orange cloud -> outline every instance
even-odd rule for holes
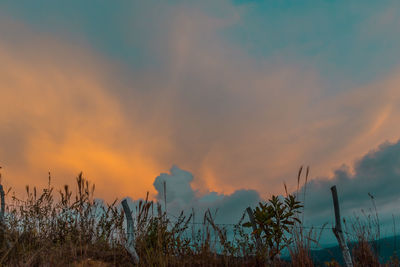
[[[135,108],[131,109],[129,114],[124,114],[116,97],[110,93],[107,83],[107,70],[103,67],[108,65],[84,49],[56,41],[48,36],[37,42],[33,39],[17,45],[18,49],[4,42],[0,42],[0,90],[1,94],[0,117],[0,127],[2,135],[0,155],[6,181],[11,186],[23,189],[24,184],[45,184],[48,170],[53,172],[55,185],[59,186],[65,183],[73,183],[73,179],[81,170],[90,179],[96,183],[100,196],[110,199],[122,195],[143,196],[145,192],[152,189],[153,178],[158,174],[161,167],[152,156],[154,150],[161,152],[166,148],[160,144],[160,138],[154,138],[136,122]],[[28,29],[16,24],[14,31],[29,35]]]
[[[177,10],[163,35],[152,42],[166,44],[155,49],[166,58],[156,70],[143,70],[132,79],[121,74],[124,67],[112,62],[81,43],[67,44],[68,39],[42,34],[33,35],[28,27],[14,22],[7,23],[7,27],[0,27],[0,31],[6,37],[0,41],[0,90],[1,94],[0,117],[0,160],[5,169],[6,182],[21,189],[25,184],[45,183],[47,171],[52,171],[56,185],[72,182],[71,178],[81,170],[96,184],[100,196],[109,200],[116,196],[142,197],[149,190],[154,193],[153,182],[155,177],[175,164],[194,173],[193,187],[203,191],[212,190],[229,194],[239,188],[256,189],[264,196],[270,193],[282,192],[283,179],[294,186],[297,168],[302,164],[312,165],[312,177],[326,175],[336,166],[352,161],[385,140],[396,141],[400,129],[395,122],[400,112],[397,104],[400,97],[398,71],[373,84],[336,93],[329,92],[315,70],[304,66],[300,61],[287,64],[271,63],[249,57],[242,49],[232,46],[219,37],[218,32],[235,21],[232,17],[221,20],[210,20],[208,15],[190,10]]]
[[[350,164],[356,159],[386,140],[397,141],[399,130],[393,120],[399,115],[399,110],[395,107],[400,95],[397,70],[372,84],[335,92],[327,88],[315,70],[305,67],[300,61],[289,64],[275,64],[251,58],[241,50],[223,41],[218,35],[221,23],[202,25],[203,18],[198,14],[190,14],[186,16],[175,16],[178,21],[175,25],[186,25],[171,29],[169,44],[171,48],[169,52],[176,61],[172,60],[168,66],[174,79],[170,86],[174,98],[172,104],[180,108],[170,119],[173,128],[180,129],[174,135],[180,150],[174,153],[173,158],[186,169],[191,170],[200,178],[193,181],[198,189],[206,186],[220,192],[229,193],[238,188],[257,188],[263,195],[283,191],[283,179],[294,186],[297,168],[303,164],[312,165],[312,177],[330,175],[332,170],[344,163]]]

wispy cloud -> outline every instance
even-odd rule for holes
[[[2,143],[0,154],[10,185],[21,187],[25,184],[45,180],[46,171],[51,169],[58,184],[70,181],[70,177],[82,170],[97,184],[100,195],[108,197],[129,195],[135,198],[144,195],[147,190],[157,193],[152,187],[153,177],[175,164],[194,173],[193,188],[202,192],[214,191],[229,194],[240,188],[249,189],[256,188],[263,198],[282,191],[284,179],[294,189],[296,169],[303,164],[312,165],[312,176],[328,176],[331,170],[345,162],[350,162],[385,140],[397,140],[400,126],[396,123],[399,113],[398,69],[394,69],[373,82],[340,90],[330,90],[335,84],[328,84],[313,65],[297,59],[287,60],[256,58],[243,46],[231,41],[226,35],[231,28],[242,21],[243,7],[237,7],[226,1],[220,1],[216,10],[211,10],[207,4],[201,5],[171,3],[157,8],[150,4],[143,5],[143,10],[129,8],[109,27],[118,29],[124,38],[105,38],[124,45],[119,47],[106,42],[101,49],[97,43],[101,38],[89,30],[92,24],[88,22],[74,32],[57,32],[57,26],[51,32],[42,25],[29,25],[17,16],[2,20],[1,27],[0,55],[2,63],[0,75],[2,102],[0,109],[0,124]],[[141,12],[142,16],[133,16],[134,12]],[[146,30],[147,23],[151,30]]]
[[[23,39],[24,34],[31,36],[29,29],[22,25],[11,22],[12,28],[1,27],[1,33],[17,33],[17,39],[0,42],[1,73],[0,78],[2,103],[0,107],[0,121],[2,136],[0,152],[7,182],[14,187],[23,188],[24,184],[36,184],[45,181],[46,171],[52,171],[57,185],[73,182],[72,178],[81,170],[98,185],[98,189],[103,197],[115,197],[122,193],[128,195],[146,191],[151,185],[143,177],[156,176],[158,167],[156,163],[150,155],[152,148],[162,152],[163,146],[146,133],[146,129],[134,129],[135,115],[133,108],[129,116],[122,111],[118,100],[108,90],[106,64],[97,58],[89,51],[56,40],[45,35],[38,38]],[[131,179],[136,180],[133,187]],[[113,184],[112,191],[108,189]]]

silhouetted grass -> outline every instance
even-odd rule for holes
[[[6,196],[6,207],[4,219],[0,226],[0,266],[133,266],[132,259],[125,248],[126,240],[125,217],[118,201],[106,204],[94,198],[94,187],[80,174],[76,180],[76,189],[74,193],[68,186],[56,191],[49,182],[47,187],[39,191],[36,187],[32,188],[26,187],[25,197],[21,199],[7,191]],[[318,245],[320,233],[313,229],[305,230],[298,215],[299,222],[292,225],[285,245],[288,249],[291,260],[284,260],[278,257],[267,259],[269,248],[267,244],[257,247],[253,234],[249,233],[243,226],[246,217],[244,212],[241,219],[233,228],[233,235],[229,236],[226,228],[217,224],[209,210],[202,217],[202,223],[193,226],[194,212],[186,217],[183,212],[172,221],[158,203],[149,201],[147,195],[146,199],[139,202],[134,214],[136,242],[136,250],[140,259],[139,266],[302,266],[318,266],[313,262],[311,247]],[[358,239],[352,250],[352,254],[354,266],[380,266],[377,253],[369,241],[372,233],[371,229],[366,229],[357,219],[351,226]],[[398,261],[394,254],[389,266],[398,266]],[[337,261],[324,264],[328,266],[338,266]],[[377,212],[373,222],[379,224]]]

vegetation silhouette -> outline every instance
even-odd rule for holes
[[[232,235],[228,235],[227,225],[217,224],[210,210],[206,211],[200,223],[194,221],[195,213],[186,215],[182,212],[172,219],[159,203],[150,201],[148,192],[145,199],[138,202],[134,215],[135,246],[139,261],[138,266],[299,266],[338,266],[342,262],[338,255],[328,250],[316,251],[311,248],[318,247],[322,229],[304,227],[302,221],[304,200],[299,200],[299,189],[293,194],[288,194],[286,189],[286,196],[272,196],[268,201],[260,203],[255,209],[250,209],[255,221],[246,222],[248,215],[244,210],[241,218],[233,227]],[[0,266],[133,266],[132,258],[126,248],[127,238],[124,212],[116,198],[110,205],[94,198],[95,187],[80,173],[76,179],[76,192],[71,191],[68,185],[57,191],[51,184],[50,173],[47,187],[41,190],[27,186],[25,198],[18,198],[9,188],[5,193],[5,205],[0,222]],[[373,224],[369,223],[370,229],[359,219],[346,226],[359,236],[357,242],[350,244],[354,266],[381,266],[378,247],[378,236],[371,242],[373,231]],[[395,253],[387,262],[387,266],[398,266],[399,262]],[[376,217],[372,218],[373,222],[380,224],[376,207],[374,205]],[[284,258],[282,251],[286,249],[289,256]],[[304,184],[306,187],[308,174],[308,167]],[[301,168],[297,179],[299,188]],[[322,261],[318,257],[325,253]],[[247,227],[253,227],[253,231],[249,231]],[[256,242],[258,237],[262,244]]]

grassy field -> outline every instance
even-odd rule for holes
[[[139,266],[316,266],[310,248],[318,242],[317,233],[312,230],[303,230],[300,218],[302,204],[293,195],[288,194],[282,198],[272,198],[252,211],[255,221],[255,229],[248,221],[245,210],[242,218],[233,229],[233,235],[228,238],[227,230],[219,225],[215,224],[210,212],[204,213],[202,224],[193,229],[192,224],[192,215],[187,216],[181,215],[172,221],[158,204],[147,200],[141,201],[134,213],[136,242],[135,247],[140,260]],[[6,190],[6,204],[0,230],[0,265],[5,266],[133,266],[132,258],[125,248],[126,242],[125,216],[118,201],[107,205],[94,198],[94,187],[80,175],[76,179],[76,192],[72,192],[68,186],[56,191],[49,182],[47,189],[26,188],[26,197],[20,199]],[[378,256],[365,236],[361,235],[351,250],[354,266],[380,266]],[[327,266],[338,266],[338,262],[333,259],[321,264]],[[398,262],[394,256],[386,265],[390,266],[398,266]],[[282,250],[288,251],[290,256],[285,260],[281,255]]]

